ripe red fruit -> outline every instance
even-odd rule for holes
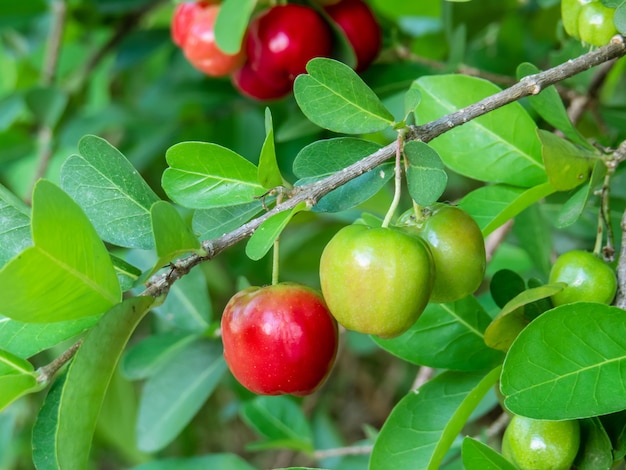
[[[177,46],[181,47],[184,45],[190,25],[197,14],[203,10],[206,6],[203,2],[181,2],[175,7],[171,24],[171,36],[173,41]]]
[[[306,72],[306,63],[314,57],[327,57],[331,55],[332,49],[332,34],[330,27],[320,15],[313,9],[305,6],[293,4],[270,7],[252,20],[248,28],[248,33],[245,40],[247,57],[251,67],[264,82],[283,84],[286,80],[293,82],[296,76]]]
[[[242,67],[235,71],[232,77],[233,84],[238,91],[244,95],[254,99],[263,101],[281,98],[289,94],[292,88],[292,82],[286,79],[281,83],[277,82],[271,83],[267,83],[253,70],[247,61]]]
[[[227,304],[222,317],[221,326],[225,360],[236,379],[245,387],[254,393],[266,395],[291,394],[301,396],[311,394],[324,382],[334,363],[338,342],[337,324],[330,314],[322,297],[316,290],[295,283],[282,283],[265,287],[250,287],[234,295]]]
[[[381,47],[381,33],[379,25],[369,6],[362,0],[343,0],[339,2],[323,8],[333,21],[338,25],[345,35],[352,47],[355,53],[357,61],[355,70],[360,72],[366,69],[373,61],[377,56]]]
[[[215,22],[221,5],[210,5],[196,13],[190,25],[182,47],[186,57],[193,66],[199,70],[210,76],[217,77],[229,75],[241,66],[245,59],[245,54],[242,50],[235,54],[228,54],[219,49],[215,41],[214,28]]]

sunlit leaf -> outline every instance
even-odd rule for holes
[[[32,234],[35,245],[23,251],[0,270],[0,297],[4,298],[0,306],[0,314],[24,322],[50,322],[75,319],[103,313],[118,302],[121,298],[121,290],[109,254],[95,230],[78,205],[63,191],[49,181],[41,180],[35,186],[33,195]]]
[[[274,138],[274,132],[271,112],[269,108],[266,108],[265,115],[266,137],[260,155],[258,170],[258,180],[265,188],[270,189],[283,185],[283,180],[276,158],[276,152]]]
[[[214,30],[216,45],[223,51],[228,54],[235,54],[242,48],[242,41],[246,32],[250,19],[256,5],[256,0],[224,0],[221,4],[220,9],[215,22]]]
[[[462,446],[463,463],[466,470],[515,470],[516,467],[500,454],[487,445],[477,440],[470,437],[465,437]]]
[[[509,184],[525,187],[535,186],[546,181],[546,176],[541,157],[541,144],[535,133],[537,125],[519,103],[512,103],[448,131],[430,142],[433,148],[438,151],[445,164],[455,171],[469,177],[483,181]],[[420,77],[417,81],[422,98],[417,110],[418,123],[422,124],[442,117],[500,91],[498,87],[486,80],[459,74]]]
[[[166,160],[170,167],[163,173],[162,184],[169,197],[177,203],[185,207],[200,209],[238,205],[251,202],[266,192],[265,188],[258,182],[257,167],[243,157],[231,150],[216,144],[199,142],[182,142],[169,148],[166,154]]]
[[[596,303],[578,302],[558,307],[543,314],[527,326],[513,343],[505,359],[501,381],[501,388],[507,408],[515,413],[538,419],[561,420],[596,416],[622,410],[626,401],[626,389],[622,386],[626,379],[626,312],[618,308]]]
[[[542,130],[537,130],[538,135],[542,142],[542,153],[546,171],[550,182],[553,187],[560,191],[564,191],[572,189],[586,181],[590,177],[595,160],[591,158],[595,155],[586,149],[583,149],[558,136],[553,133]]]
[[[253,260],[258,260],[265,256],[281,233],[295,214],[306,209],[306,203],[302,202],[290,210],[281,212],[264,221],[255,231],[246,244],[246,255]]]
[[[151,205],[159,199],[137,171],[121,152],[103,139],[89,134],[79,141],[79,154],[70,156],[63,164],[60,179],[61,187],[82,207],[99,234],[105,241],[121,246],[135,248],[149,249],[153,247],[153,239],[151,230],[150,211]]]
[[[349,66],[333,59],[321,58],[314,58],[307,65],[307,74],[298,75],[294,84],[294,95],[299,106],[305,115],[314,123],[324,128],[337,132],[352,134],[360,134],[380,131],[393,125],[394,117],[385,107],[376,95]]]
[[[418,468],[433,470],[438,469],[445,455],[465,424],[470,415],[487,392],[497,381],[500,371],[499,367],[487,373],[446,371],[436,376],[417,390],[408,394],[395,406],[382,428],[375,442],[370,461],[370,468],[392,468],[396,470],[411,470]]]

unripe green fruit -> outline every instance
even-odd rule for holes
[[[502,454],[521,470],[568,470],[574,461],[580,445],[580,427],[578,421],[574,420],[558,421],[538,420],[515,415],[511,420],[504,433],[502,444]]]
[[[561,0],[561,11],[563,26],[566,33],[571,36],[577,39],[580,39],[578,20],[582,7],[587,4],[596,0]]]
[[[607,44],[614,35],[618,33],[613,20],[615,9],[609,8],[605,6],[599,1],[594,1],[582,7],[578,19],[578,30],[581,40],[589,44],[596,46],[602,46]]]
[[[356,224],[340,229],[324,249],[320,262],[320,281],[323,295],[331,313],[341,325],[348,329],[387,338],[401,335],[418,319],[428,302],[433,283],[432,258],[428,248],[420,239],[390,228],[373,228],[363,225]]]
[[[599,302],[607,305],[611,303],[616,293],[617,287],[617,282],[615,274],[612,268],[592,253],[579,250],[574,250],[565,253],[558,257],[551,269],[549,283],[563,282],[568,285],[564,289],[551,297],[555,306],[581,301]]]
[[[484,241],[481,231],[474,219],[461,209],[457,207],[444,204],[436,204],[422,210],[425,216],[423,220],[416,221],[409,212],[400,218],[399,223],[404,229],[421,237],[428,243],[433,256],[435,268],[435,279],[430,301],[438,303],[455,301],[472,294],[477,290],[483,279],[486,267],[486,255]]]

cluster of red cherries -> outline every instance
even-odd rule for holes
[[[240,52],[231,55],[222,51],[215,42],[214,26],[221,6],[218,0],[199,0],[201,1],[179,3],[175,9],[172,20],[171,33],[173,42],[182,49],[187,60],[196,68],[211,77],[223,77],[230,76],[236,89],[245,96],[262,101],[282,98],[291,92],[296,76],[306,72],[305,68],[308,61],[316,57],[333,57],[337,32],[344,35],[353,50],[356,60],[355,71],[360,72],[366,69],[378,55],[381,45],[381,34],[379,25],[369,6],[362,0],[315,0],[312,6],[289,4],[271,6],[261,11],[250,20]]]

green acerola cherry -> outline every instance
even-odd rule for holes
[[[502,454],[521,470],[565,470],[570,469],[578,451],[580,443],[580,427],[578,421],[574,420],[556,421],[540,420],[514,415],[504,433],[502,444]]]
[[[617,282],[613,269],[593,253],[574,249],[559,256],[552,267],[549,277],[549,283],[563,282],[568,284],[563,290],[552,296],[552,301],[555,306],[581,301],[589,301],[610,304],[616,294]]]
[[[430,301],[438,303],[455,301],[472,294],[477,290],[483,279],[486,267],[486,256],[484,240],[480,229],[472,217],[458,207],[438,203],[422,210],[424,216],[422,220],[416,221],[412,211],[407,212],[400,218],[398,223],[403,229],[420,236],[428,243],[433,256],[435,268],[435,279]]]
[[[320,262],[320,279],[322,292],[331,313],[341,325],[348,329],[387,338],[398,336],[404,332],[418,319],[428,302],[433,283],[432,257],[426,244],[418,238],[391,228],[372,228],[365,225],[354,224],[343,228],[335,234],[323,251]]]
[[[596,0],[561,0],[561,12],[563,27],[567,34],[577,39],[580,39],[578,20],[582,7],[587,4]]]
[[[596,46],[601,46],[606,45],[617,32],[613,19],[614,15],[615,9],[604,6],[600,1],[593,1],[583,6],[578,17],[578,32],[582,41],[588,44]]]

